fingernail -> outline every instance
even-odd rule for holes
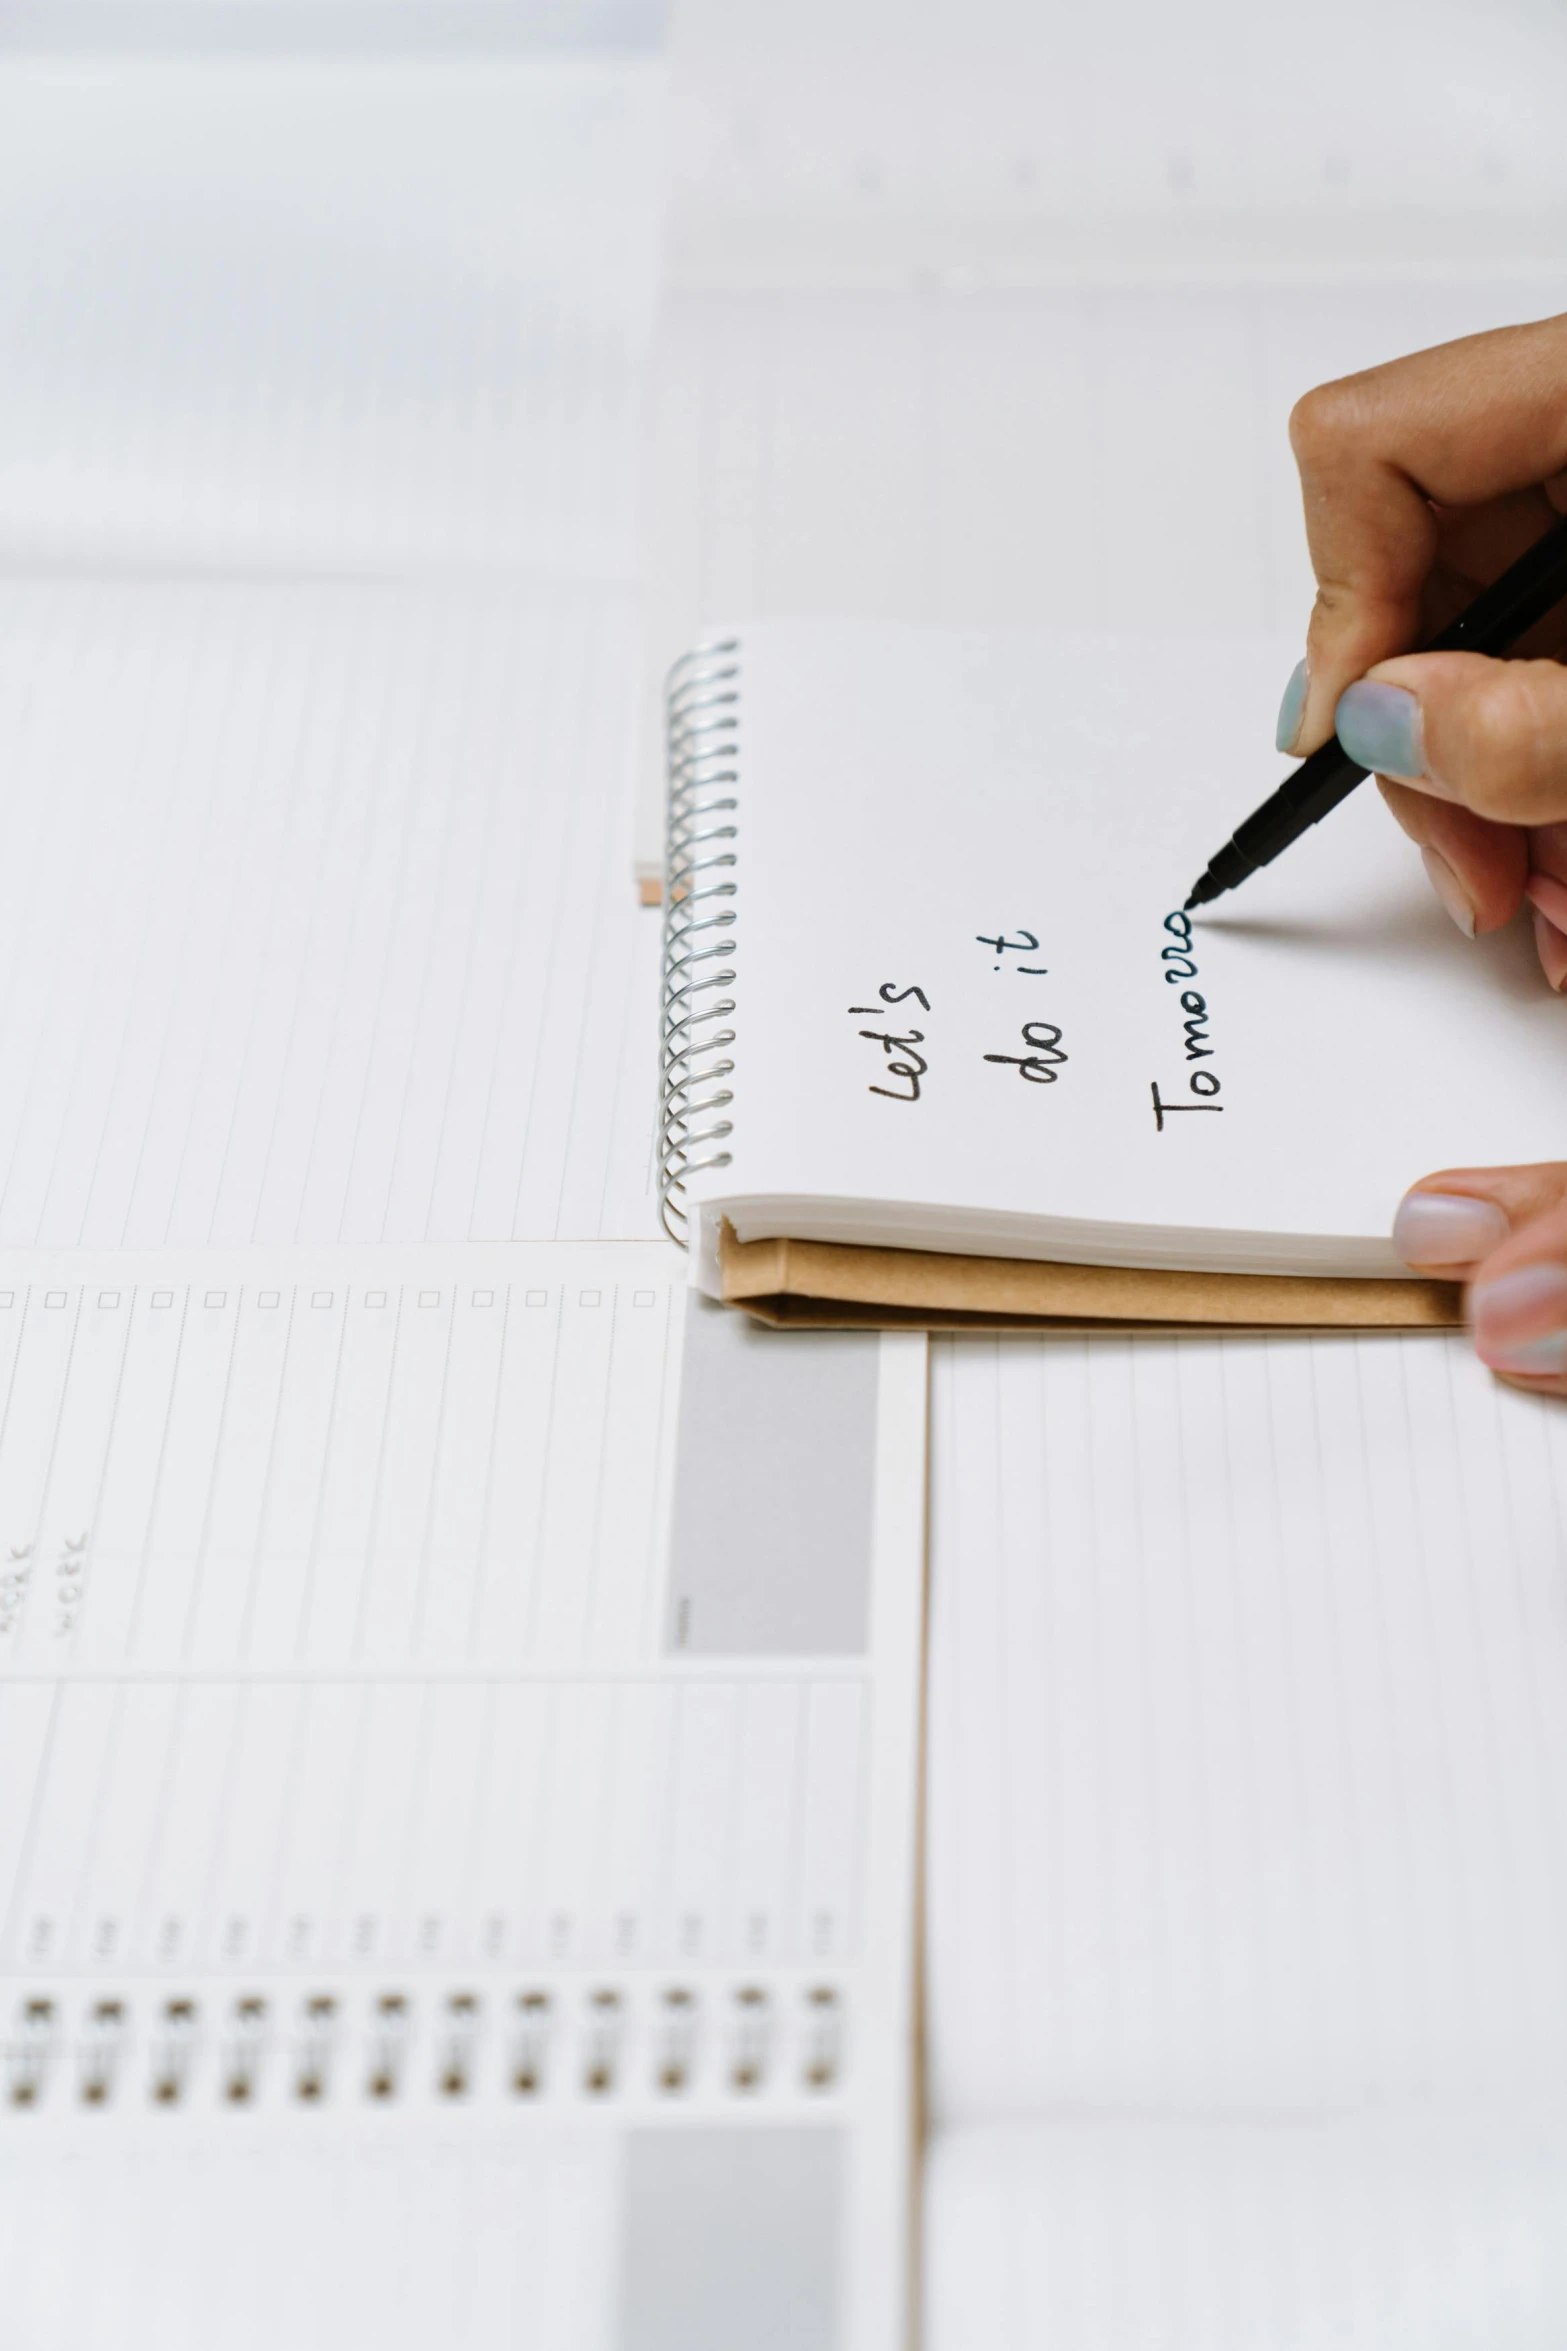
[[[1504,1212],[1493,1203],[1467,1196],[1415,1190],[1405,1195],[1395,1215],[1392,1231],[1393,1244],[1406,1263],[1414,1266],[1470,1264],[1484,1257],[1506,1237],[1510,1228]]]
[[[1346,689],[1335,707],[1335,730],[1342,746],[1353,760],[1375,772],[1410,779],[1422,779],[1426,772],[1422,738],[1420,706],[1415,696],[1401,687],[1363,680]]]
[[[1522,1267],[1473,1288],[1470,1301],[1477,1353],[1490,1368],[1503,1372],[1552,1373],[1567,1371],[1567,1267],[1546,1263]]]
[[[1567,1373],[1567,1332],[1533,1342],[1517,1344],[1503,1354],[1482,1357],[1488,1368],[1500,1373],[1552,1376]]]
[[[1298,733],[1309,684],[1308,664],[1303,658],[1291,673],[1280,704],[1276,728],[1276,748],[1283,754],[1293,749]]]
[[[1455,869],[1434,849],[1428,847],[1421,850],[1422,859],[1428,878],[1437,897],[1452,920],[1466,938],[1473,939],[1476,933],[1476,917],[1474,908]]]
[[[1525,885],[1526,894],[1532,903],[1556,929],[1567,932],[1567,886],[1552,876],[1532,871]]]
[[[1550,986],[1559,993],[1567,986],[1567,936],[1536,907],[1532,919],[1537,952],[1542,969]]]

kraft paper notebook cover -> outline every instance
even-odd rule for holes
[[[700,1286],[783,1321],[1082,1326],[1431,1327],[1460,1319],[1456,1287],[1408,1279],[1387,1236],[1401,1191],[1437,1167],[1546,1159],[1559,1150],[1567,1016],[1537,971],[1524,925],[1478,944],[1462,939],[1430,896],[1415,857],[1370,786],[1247,888],[1194,919],[1179,912],[1192,875],[1283,771],[1270,732],[1294,648],[1276,641],[1148,640],[805,621],[763,623],[711,641],[671,678],[662,1184],[667,1228],[690,1243]]]

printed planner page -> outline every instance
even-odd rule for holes
[[[322,2263],[319,2329],[344,2273],[321,2248],[369,2222],[344,2136],[393,2169],[393,2203],[431,2178],[437,2214],[389,2343],[408,2343],[471,2234],[450,2212],[492,2142],[518,2191],[560,2163],[538,2221],[568,2340],[613,2351],[652,2342],[650,2313],[696,2351],[724,2351],[739,2308],[775,2292],[869,2351],[898,2341],[909,2163],[913,1814],[923,1527],[924,1344],[908,1337],[778,1345],[686,1294],[666,1246],[20,1255],[0,1261],[0,2138],[8,2284],[45,2344],[123,2339],[91,2321],[102,2272],[88,2229],[119,2249],[118,2296],[159,2266],[147,2206],[168,2193],[204,2214],[204,2253],[181,2284],[169,2342],[250,2343],[237,2291],[257,2199],[268,2230],[288,2229],[308,2179],[323,2197],[298,2258]],[[537,2246],[528,2234],[478,2260],[463,2343],[500,2349]],[[728,2286],[693,2304],[716,2211],[747,2250]],[[292,2321],[306,2287],[280,2270],[256,2288],[291,2343],[331,2340]],[[153,2158],[129,2179],[97,2163],[116,2147]],[[82,2183],[64,2220],[59,2180]]]

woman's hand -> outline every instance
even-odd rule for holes
[[[1299,402],[1291,421],[1318,590],[1303,662],[1285,690],[1278,747],[1306,754],[1336,730],[1349,753],[1375,771],[1392,812],[1421,849],[1436,895],[1467,936],[1501,927],[1529,899],[1540,963],[1552,988],[1567,989],[1567,669],[1551,656],[1567,651],[1567,618],[1553,613],[1528,635],[1516,660],[1404,651],[1442,626],[1567,510],[1567,317],[1465,339],[1320,388]],[[1467,1282],[1477,1353],[1499,1376],[1540,1393],[1567,1396],[1567,1163],[1501,1169],[1456,1169],[1423,1178],[1401,1203],[1392,1237],[1408,1264],[1422,1272]]]
[[[1404,649],[1440,628],[1567,510],[1567,317],[1463,339],[1318,388],[1299,402],[1290,421],[1318,590],[1303,663],[1290,680],[1279,715],[1279,748],[1305,755],[1336,730],[1350,754],[1374,770],[1396,819],[1419,846],[1438,898],[1467,936],[1501,927],[1530,899],[1541,965],[1553,989],[1567,988],[1567,668],[1547,656],[1567,650],[1567,616],[1550,614],[1522,642],[1522,658],[1500,661],[1469,654],[1411,654]]]

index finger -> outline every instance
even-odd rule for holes
[[[1545,485],[1539,504],[1521,499],[1505,533],[1521,550],[1549,524],[1552,505],[1567,509],[1567,485],[1557,480],[1567,468],[1567,321],[1566,316],[1463,338],[1318,387],[1297,402],[1289,426],[1301,478],[1307,534],[1318,589],[1308,633],[1307,688],[1293,749],[1304,752],[1328,739],[1339,694],[1367,669],[1418,642],[1422,593],[1438,555],[1439,508],[1468,507]]]

